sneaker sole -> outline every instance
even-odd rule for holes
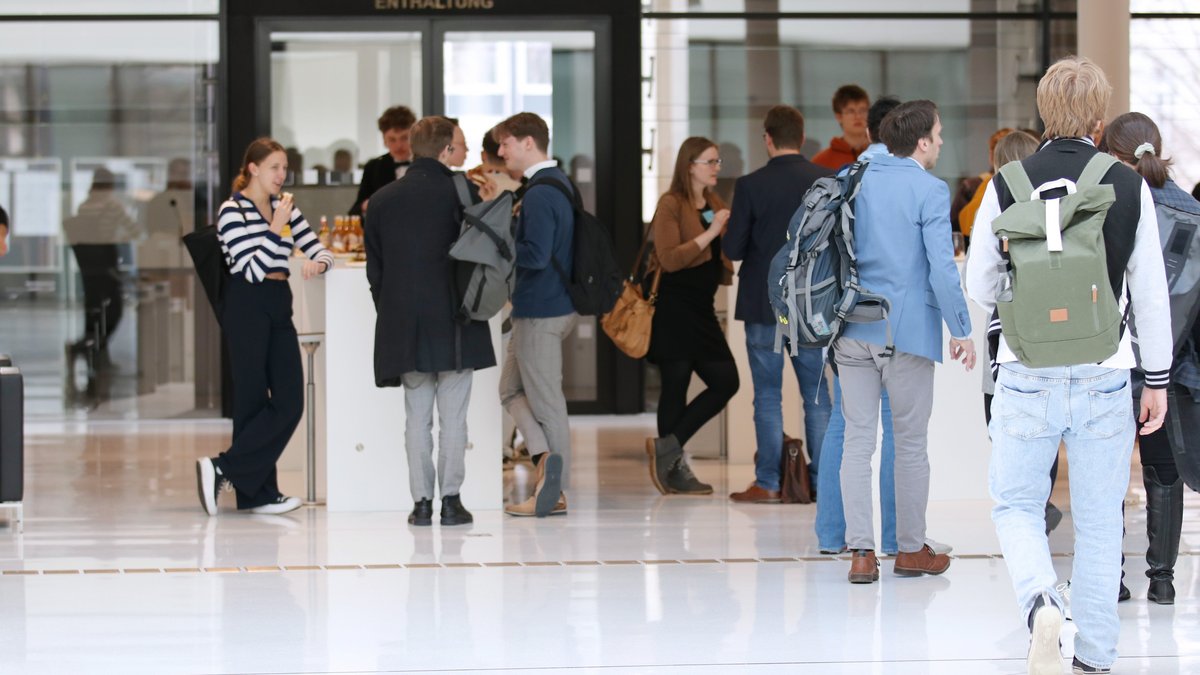
[[[646,450],[649,458],[649,472],[652,483],[659,492],[664,495],[670,494],[670,490],[660,481],[657,472],[657,454],[653,438],[648,438],[645,443]]]
[[[1029,675],[1061,675],[1063,664],[1059,645],[1063,620],[1062,615],[1054,606],[1042,606],[1034,619],[1031,635],[1030,649],[1027,659],[1027,668]]]
[[[204,458],[197,460],[196,466],[198,495],[203,508],[209,517],[217,515],[217,510],[216,495],[206,490],[205,486],[214,486],[216,483],[215,469],[210,459]]]
[[[258,514],[278,515],[288,513],[298,509],[304,504],[298,499],[291,503],[279,504],[270,504],[247,509],[247,513]]]
[[[563,464],[563,459],[559,454],[547,453],[542,461],[545,466],[544,481],[535,501],[535,509],[534,516],[539,517],[544,517],[550,514],[557,505],[561,492],[561,483]]]

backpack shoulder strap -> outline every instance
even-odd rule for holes
[[[1119,161],[1113,156],[1104,152],[1097,152],[1088,162],[1076,183],[1078,189],[1097,186],[1113,165]]]
[[[472,201],[467,183],[467,177],[461,173],[454,173],[452,178],[460,204],[464,209],[472,206]]]
[[[1012,161],[1000,168],[999,172],[1015,201],[1020,202],[1027,202],[1031,200],[1034,189],[1028,175],[1020,161]]]
[[[529,182],[525,187],[526,192],[533,187],[539,185],[549,185],[554,187],[562,193],[566,197],[573,208],[582,208],[577,188],[572,191],[574,187],[573,182],[570,187],[555,178],[543,177]]]

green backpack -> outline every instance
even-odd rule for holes
[[[999,240],[1006,273],[997,297],[997,307],[1006,343],[1023,365],[1039,368],[1102,362],[1117,352],[1123,319],[1109,281],[1103,228],[1107,212],[1116,199],[1113,187],[1099,182],[1117,160],[1107,153],[1098,153],[1089,161],[1076,183],[1064,178],[1034,188],[1020,161],[1010,162],[999,171],[1016,201],[992,222],[992,229]],[[1041,193],[1063,187],[1069,194],[1057,199],[1041,199]]]

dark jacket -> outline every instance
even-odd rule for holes
[[[569,294],[551,259],[557,260],[566,275],[570,275],[573,262],[574,210],[567,197],[552,185],[537,185],[526,189],[522,197],[516,232],[516,260],[515,283],[512,300],[514,318],[551,318],[572,314],[574,310]],[[561,169],[554,167],[539,170],[527,185],[542,179],[556,180],[570,188],[570,182]]]
[[[402,166],[411,166],[410,162],[396,162],[388,152],[383,155],[369,160],[364,167],[362,178],[355,201],[349,211],[350,215],[362,215],[362,205],[364,201],[368,200],[381,188],[397,180],[397,169]]]
[[[738,274],[739,282],[735,319],[751,323],[771,324],[775,321],[767,295],[767,274],[771,260],[785,242],[789,222],[801,204],[805,193],[818,178],[831,175],[833,171],[809,161],[801,155],[782,155],[771,159],[765,166],[737,180],[730,219],[722,243],[724,252],[730,259],[743,261]]]
[[[377,312],[374,361],[377,387],[401,386],[401,375],[413,371],[426,373],[485,368],[496,364],[488,323],[476,320],[465,325],[454,320],[456,305],[452,288],[454,266],[447,253],[461,230],[461,209],[450,170],[434,159],[415,159],[405,177],[380,189],[371,199],[364,230],[367,261],[366,273]]]

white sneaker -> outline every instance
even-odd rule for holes
[[[249,513],[256,514],[283,514],[298,509],[303,503],[298,497],[290,497],[281,495],[275,501],[256,507],[245,510]]]
[[[1047,592],[1042,595],[1043,604],[1035,608],[1030,627],[1031,633],[1030,645],[1027,661],[1028,675],[1061,675],[1063,664],[1060,645],[1063,614],[1051,599]]]
[[[198,495],[203,508],[210,517],[218,514],[217,501],[217,495],[221,486],[216,471],[215,466],[210,458],[205,457],[197,460],[197,479]]]

